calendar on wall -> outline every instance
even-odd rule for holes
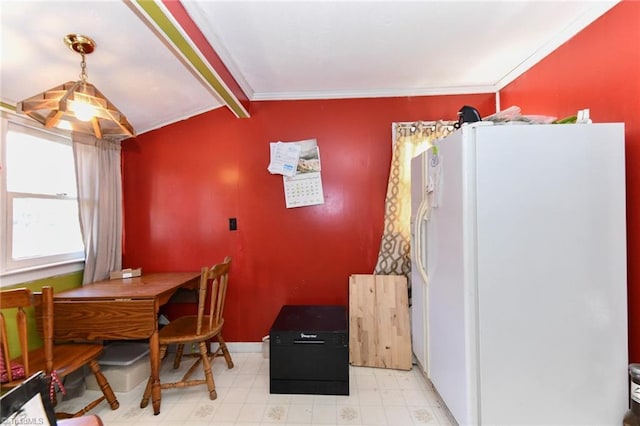
[[[271,159],[268,169],[271,174],[283,174],[283,183],[286,207],[291,208],[323,204],[324,198],[322,185],[320,157],[316,139],[309,139],[295,142],[279,142],[271,143]]]
[[[324,204],[324,198],[320,172],[301,173],[291,177],[283,176],[284,187],[286,207],[288,208]]]

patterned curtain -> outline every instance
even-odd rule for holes
[[[411,168],[411,159],[431,147],[433,141],[445,137],[454,130],[453,126],[454,122],[436,121],[438,122],[393,123],[393,152],[385,205],[385,214],[384,229],[377,262],[374,273],[385,275],[403,275],[409,278],[411,268],[410,241],[411,190],[410,186]]]

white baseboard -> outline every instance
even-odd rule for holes
[[[230,352],[245,353],[258,353],[262,352],[262,348],[263,344],[262,342],[226,342],[228,348]],[[217,343],[212,345],[212,350],[217,348]]]
[[[259,353],[263,352],[263,342],[226,342],[228,348],[230,352],[235,353]],[[176,345],[169,345],[168,352],[175,353],[176,349]],[[214,351],[218,349],[218,342],[211,343],[211,350]],[[189,351],[186,347],[185,352]]]

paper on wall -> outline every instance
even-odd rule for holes
[[[322,187],[320,155],[316,138],[291,142],[274,142],[270,143],[271,160],[267,170],[273,174],[282,174],[286,207],[290,208],[324,204],[324,196]]]
[[[268,171],[272,174],[280,174],[291,177],[295,175],[300,155],[301,148],[299,144],[295,143],[272,142],[270,145],[270,162],[268,166]]]

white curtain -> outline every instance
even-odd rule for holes
[[[111,271],[121,269],[122,259],[122,194],[120,158],[121,148],[120,143],[96,138],[92,136],[73,133],[73,147],[77,180],[80,223],[85,247],[85,262],[83,284],[106,279]]]

